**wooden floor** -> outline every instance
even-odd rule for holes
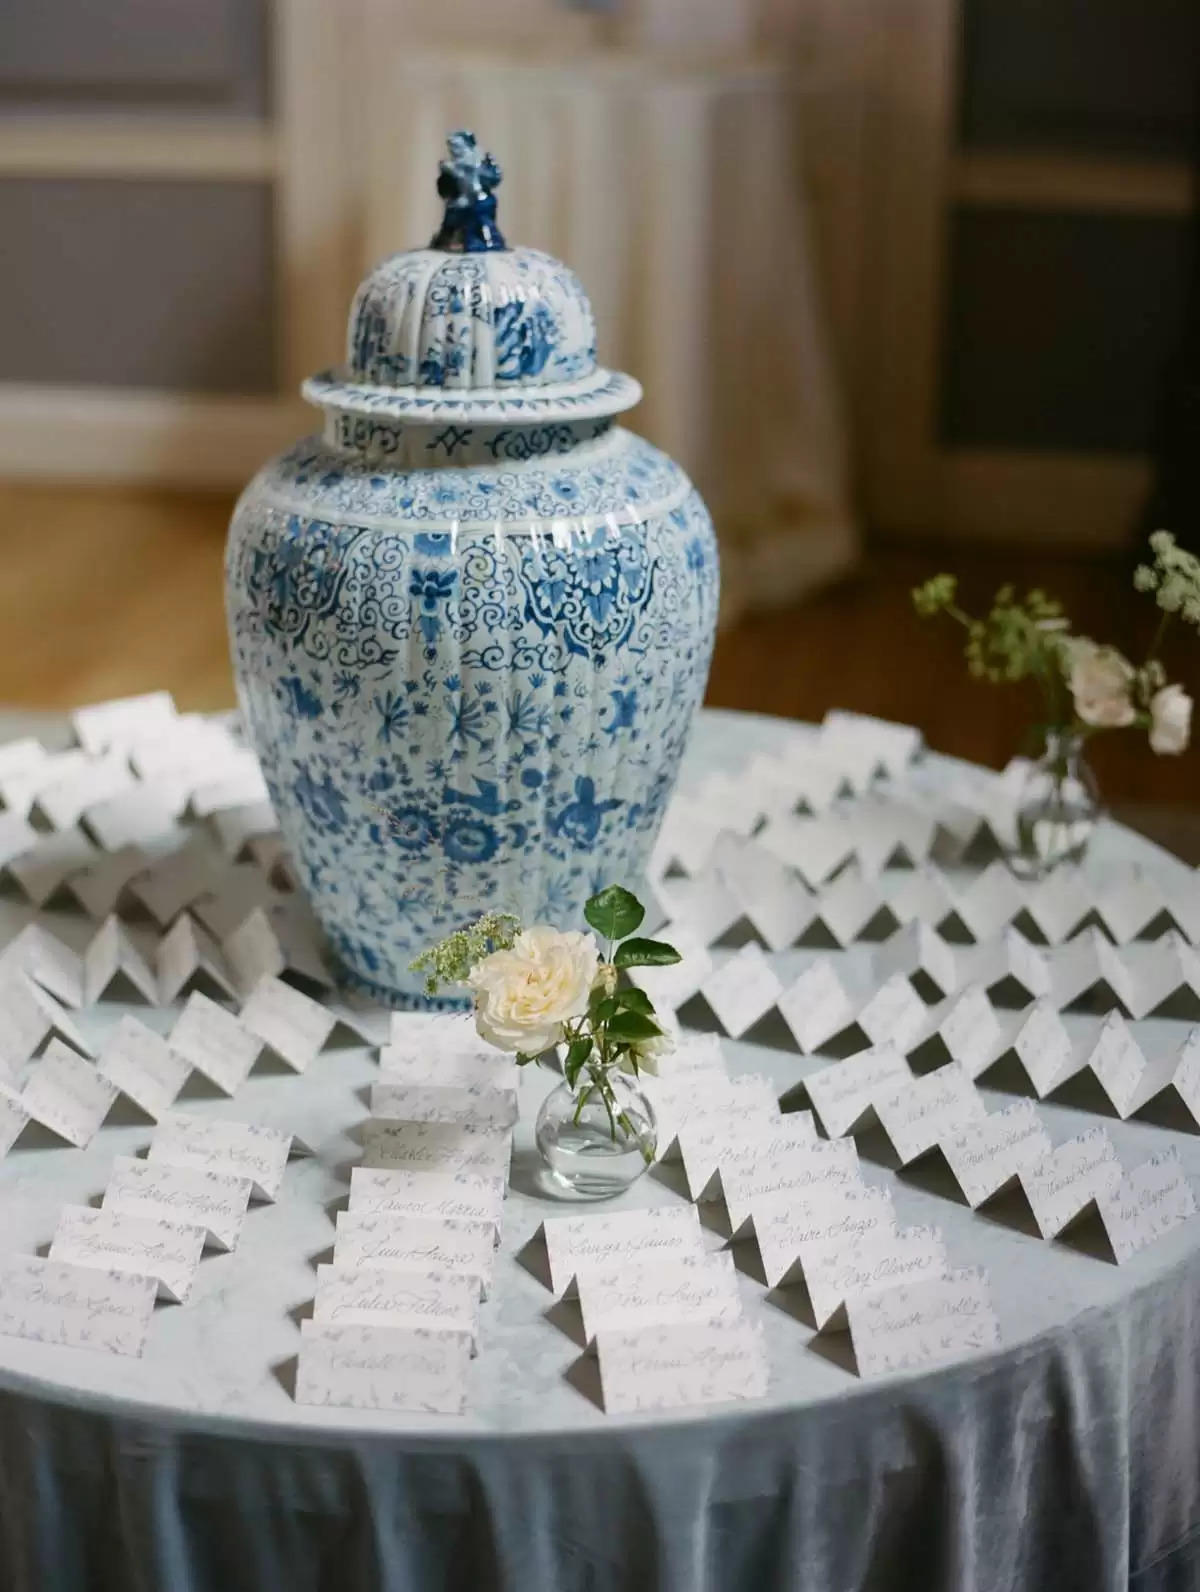
[[[0,486],[0,704],[57,707],[166,686],[183,708],[212,709],[232,703],[221,600],[223,539],[232,503],[229,498],[133,490]],[[834,704],[918,724],[936,748],[999,766],[1019,745],[1028,707],[1019,692],[974,684],[965,675],[956,628],[917,622],[908,595],[910,585],[950,563],[961,572],[965,598],[980,605],[1006,579],[1042,585],[1063,598],[1081,630],[1137,651],[1153,626],[1154,609],[1131,592],[1128,562],[1080,562],[1021,553],[965,555],[918,549],[876,551],[852,579],[792,607],[743,622],[719,638],[708,699],[713,704],[813,720]],[[1150,754],[1143,735],[1128,731],[1103,738],[1094,760],[1109,799],[1200,807],[1200,752],[1165,760]],[[1181,636],[1168,662],[1194,693],[1200,686],[1200,642],[1192,632]]]

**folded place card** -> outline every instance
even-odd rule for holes
[[[47,993],[18,970],[10,969],[0,974],[0,1072],[15,1078],[22,1067],[52,1035],[67,1041],[80,1053],[88,1053],[90,1046],[63,1008]]]
[[[76,882],[81,873],[95,863],[99,854],[88,838],[78,828],[39,836],[33,847],[9,858],[5,865],[5,870],[34,905],[43,906],[50,902],[69,880],[69,891],[77,895]]]
[[[958,1269],[941,1276],[852,1297],[847,1304],[848,1326],[860,1375],[866,1377],[939,1365],[971,1352],[997,1347],[1000,1341],[999,1326],[991,1305],[986,1274],[977,1269]]]
[[[545,1219],[542,1226],[548,1257],[552,1290],[558,1295],[573,1291],[577,1270],[623,1260],[630,1262],[642,1258],[659,1258],[702,1250],[701,1230],[694,1205],[676,1205],[597,1215]]]
[[[1106,1128],[1098,1126],[1047,1151],[1037,1160],[1021,1169],[1020,1181],[1041,1233],[1047,1239],[1054,1238],[1093,1205],[1100,1191],[1120,1181],[1124,1173]]]
[[[154,961],[159,1004],[168,1005],[185,991],[207,983],[209,989],[228,996],[235,993],[232,977],[215,938],[187,912],[182,912],[158,942]]]
[[[480,1287],[478,1278],[449,1271],[408,1271],[378,1267],[343,1270],[336,1265],[322,1264],[317,1266],[317,1279],[312,1320],[333,1325],[365,1325],[437,1328],[468,1332],[477,1338],[480,1306]]]
[[[252,1189],[251,1179],[204,1170],[146,1161],[117,1155],[103,1198],[102,1209],[200,1227],[215,1246],[229,1251],[236,1247]]]
[[[1034,1103],[1028,1100],[1021,1100],[1002,1110],[974,1120],[940,1140],[940,1149],[968,1204],[974,1208],[1009,1187],[1029,1169],[1038,1165],[1050,1151],[1050,1141]]]
[[[734,1038],[741,1036],[775,1005],[784,988],[760,946],[751,941],[738,950],[708,976],[701,988],[701,993],[727,1033]]]
[[[168,732],[176,717],[176,707],[168,691],[157,691],[136,696],[106,701],[77,708],[71,714],[71,724],[80,746],[88,753],[94,755],[114,747],[126,748],[132,743],[151,734]]]
[[[1057,871],[1045,879],[1026,888],[1023,911],[1050,944],[1055,945],[1065,941],[1080,925],[1092,910],[1091,898],[1078,879]]]
[[[718,878],[736,901],[739,911],[749,919],[770,950],[782,952],[797,942],[812,919],[814,898],[784,863],[753,841],[725,835],[719,838],[711,863]]]
[[[68,889],[93,918],[102,918],[119,907],[124,899],[131,894],[132,881],[144,872],[150,863],[150,857],[139,847],[131,844],[89,865],[86,858],[67,871]]]
[[[900,924],[912,921],[923,921],[936,929],[952,911],[952,896],[943,874],[932,868],[919,868],[911,871],[901,885],[888,897],[888,906]]]
[[[923,743],[920,731],[912,726],[840,709],[831,709],[825,715],[819,731],[818,744],[823,755],[836,761],[850,755],[869,759],[875,772],[899,778],[912,761],[920,755]]]
[[[1113,884],[1101,896],[1097,904],[1097,913],[1118,944],[1123,944],[1138,936],[1163,913],[1166,905],[1164,892],[1141,872],[1131,872]]]
[[[175,1053],[164,1039],[136,1019],[126,1015],[104,1043],[97,1061],[98,1072],[150,1116],[157,1119],[169,1109],[181,1090],[191,1070],[188,1062]]]
[[[192,812],[198,817],[207,817],[227,807],[242,806],[269,800],[270,793],[256,758],[252,752],[244,750],[229,759],[228,768],[217,778],[195,786],[191,793],[190,804]]]
[[[131,892],[162,927],[168,926],[180,913],[212,888],[218,873],[219,865],[208,846],[195,837],[186,845],[153,862],[130,886]]]
[[[61,782],[89,766],[89,755],[80,748],[74,748],[69,750],[50,754],[0,775],[0,795],[8,811],[24,815],[28,813],[33,802],[41,791]]]
[[[82,811],[81,820],[106,851],[116,851],[127,845],[157,839],[175,831],[183,805],[176,791],[163,781],[126,786],[103,799],[90,802]]]
[[[1086,1063],[1085,1054],[1077,1054],[1070,1035],[1050,1001],[1040,998],[1030,1009],[1015,1036],[1012,1047],[1039,1098],[1043,1098],[1057,1089],[1082,1070]]]
[[[189,997],[169,1036],[171,1046],[189,1065],[202,1073],[227,1094],[232,1095],[245,1082],[262,1048],[262,1041],[245,1029],[237,1018],[203,994],[194,991]]]
[[[95,1064],[57,1039],[52,1039],[31,1070],[21,1094],[21,1104],[28,1115],[77,1147],[85,1146],[93,1138],[116,1099],[118,1090],[97,1068]]]
[[[769,1375],[758,1330],[746,1321],[677,1323],[649,1333],[641,1331],[599,1331],[595,1345],[606,1413],[623,1415],[656,1410],[730,1402],[766,1396]]]
[[[364,1268],[451,1272],[475,1278],[484,1294],[495,1264],[494,1229],[489,1222],[429,1218],[402,1214],[341,1211],[337,1214],[333,1264],[343,1271]]]
[[[252,1192],[271,1202],[278,1197],[292,1144],[292,1135],[258,1124],[248,1124],[177,1112],[165,1117],[156,1127],[146,1156],[151,1165],[166,1164],[214,1172],[251,1181]]]
[[[50,755],[46,748],[35,737],[23,737],[3,743],[0,747],[0,779],[32,769],[44,763]]]
[[[714,1034],[684,1034],[672,1030],[669,1022],[664,1019],[664,1030],[670,1033],[673,1042],[670,1050],[656,1058],[657,1066],[656,1074],[647,1075],[668,1078],[705,1073],[727,1075],[725,1058],[720,1037]]]
[[[1106,1016],[1086,1061],[1121,1118],[1127,1118],[1172,1084],[1178,1058],[1172,1053],[1162,1054],[1151,1061],[1147,1059],[1124,1018],[1116,1011]]]
[[[818,1240],[801,1245],[798,1258],[819,1330],[846,1326],[848,1309],[858,1300],[893,1287],[944,1276],[948,1269],[944,1242],[938,1229],[926,1226],[890,1231],[883,1227],[851,1242]]]
[[[868,1124],[874,1117],[874,1099],[881,1094],[891,1094],[913,1080],[908,1060],[890,1044],[882,1044],[827,1066],[803,1079],[805,1090],[828,1136],[835,1139]]]
[[[205,1235],[200,1227],[83,1206],[69,1205],[62,1207],[48,1254],[54,1260],[151,1278],[156,1282],[159,1296],[181,1304],[188,1300],[203,1248]]]
[[[275,977],[268,975],[260,980],[239,1012],[239,1020],[243,1027],[269,1047],[297,1072],[304,1072],[326,1043],[336,1021],[335,1016],[319,1003]]]
[[[262,907],[255,907],[232,932],[221,938],[221,949],[239,990],[248,995],[264,978],[277,976],[287,970],[287,957],[271,919]]]
[[[1194,1013],[1200,998],[1200,961],[1195,952],[1176,931],[1170,930],[1146,949],[1148,955],[1141,961],[1137,976],[1131,976],[1128,1001],[1121,997],[1132,1017],[1139,1018],[1153,1014],[1169,1002],[1176,1002],[1182,997],[1186,998]]]
[[[10,863],[26,854],[36,847],[40,839],[39,831],[35,830],[21,814],[13,812],[0,813],[0,870],[7,870]]]
[[[726,1322],[738,1320],[742,1313],[736,1270],[728,1252],[701,1250],[691,1253],[647,1257],[578,1265],[576,1280],[585,1338],[590,1345],[600,1330],[652,1331],[677,1322]]]
[[[511,1133],[507,1130],[478,1127],[464,1122],[426,1121],[417,1122],[374,1119],[364,1123],[362,1133],[364,1148],[363,1167],[374,1169],[403,1168],[467,1173],[503,1183],[507,1182],[511,1158]]]
[[[998,936],[1022,908],[1025,902],[1025,892],[1003,861],[993,861],[984,871],[973,878],[964,890],[956,892],[953,909],[977,942],[984,942]]]
[[[787,816],[773,820],[758,838],[759,843],[788,865],[796,869],[812,889],[817,889],[835,874],[854,855],[854,837],[849,825],[842,819],[828,815],[814,818]]]
[[[220,809],[211,814],[211,822],[225,855],[232,860],[238,860],[244,855],[248,842],[257,837],[275,833],[278,829],[278,819],[269,800]]]
[[[470,1126],[499,1129],[511,1128],[518,1115],[516,1089],[498,1089],[486,1085],[452,1086],[417,1084],[388,1080],[371,1084],[371,1112],[374,1117],[402,1121],[460,1122]]]
[[[643,1078],[642,1084],[654,1107],[658,1127],[657,1152],[660,1159],[674,1159],[678,1132],[683,1125],[716,1119],[729,1120],[744,1119],[749,1115],[778,1119],[780,1112],[773,1084],[765,1076],[758,1074],[727,1075],[714,1071]]]
[[[16,1142],[30,1120],[30,1115],[22,1103],[19,1094],[0,1081],[0,1156],[6,1155]]]
[[[158,1287],[154,1278],[19,1254],[0,1254],[0,1334],[39,1342],[137,1357],[141,1354],[149,1328]]]
[[[901,1085],[892,1091],[878,1093],[873,1102],[875,1113],[902,1165],[907,1166],[936,1147],[940,1141],[985,1114],[985,1106],[974,1083],[960,1067],[952,1062],[934,1072]]]
[[[34,800],[34,806],[56,829],[63,830],[75,825],[90,804],[112,797],[133,787],[135,780],[124,757],[119,754],[108,754],[88,761],[81,767],[39,790]]]
[[[447,1171],[401,1166],[370,1168],[358,1166],[351,1169],[349,1207],[352,1212],[388,1212],[489,1222],[498,1240],[504,1200],[504,1185],[502,1180],[462,1171]]]
[[[149,1004],[158,1004],[158,982],[155,974],[131,938],[127,929],[115,915],[109,915],[91,940],[84,954],[83,967],[85,1000],[90,1004],[96,1002],[119,980]]]
[[[677,1010],[693,996],[710,975],[714,964],[707,948],[686,925],[670,922],[659,931],[657,937],[673,945],[679,953],[680,962],[666,966],[633,969],[630,974],[632,981],[648,995],[659,1011]]]
[[[1009,928],[997,939],[985,942],[976,949],[971,970],[972,980],[983,985],[994,999],[1005,1005],[1024,1005],[1041,996],[1049,994],[1051,989],[1051,971],[1045,955],[1016,930]]]
[[[1101,932],[1093,927],[1054,951],[1051,972],[1051,993],[1056,1004],[1062,1009],[1094,994],[1110,993],[1130,1014],[1139,1012],[1141,1001],[1134,977],[1120,954]]]
[[[1178,1049],[1172,1076],[1172,1086],[1195,1122],[1200,1125],[1200,1027],[1192,1029]]]
[[[0,954],[0,968],[22,971],[44,990],[69,1007],[78,1008],[90,1002],[85,989],[84,960],[76,952],[39,924],[31,923],[21,930]]]
[[[880,1230],[895,1231],[896,1221],[892,1199],[887,1190],[857,1181],[838,1184],[819,1184],[806,1191],[797,1191],[787,1202],[767,1201],[753,1208],[753,1226],[767,1286],[776,1288],[802,1279],[800,1256],[803,1246],[819,1244],[828,1247],[857,1244]]]
[[[955,954],[951,946],[928,924],[914,921],[903,926],[879,948],[875,955],[876,974],[883,980],[897,974],[909,980],[922,995],[931,987],[934,998],[945,996],[954,991],[962,981],[958,973]]]
[[[738,837],[723,831],[718,837],[712,859],[703,872],[693,879],[671,879],[663,882],[660,893],[669,919],[684,921],[700,943],[708,945],[718,941],[733,926],[748,917],[739,897],[726,881],[724,872],[719,868],[716,860],[719,849],[739,842]]]
[[[967,989],[951,1000],[938,1024],[938,1032],[950,1056],[970,1078],[977,1078],[997,1059],[1002,1050],[1002,1031],[994,1010],[983,988],[977,985]]]
[[[301,1323],[301,1343],[297,1363],[295,1397],[297,1404],[427,1414],[460,1414],[465,1407],[472,1336],[468,1332],[385,1326],[335,1325],[306,1320]]]
[[[687,1181],[689,1197],[695,1200],[716,1199],[720,1192],[718,1174],[720,1158],[732,1148],[756,1145],[762,1147],[779,1142],[780,1133],[788,1134],[787,1143],[816,1139],[816,1132],[811,1112],[796,1112],[784,1117],[753,1112],[738,1114],[732,1121],[722,1116],[701,1119],[681,1125],[675,1138]]]
[[[886,980],[857,1014],[856,1021],[872,1044],[887,1042],[906,1053],[914,1048],[929,1026],[928,1009],[904,976],[896,974]]]
[[[825,957],[804,970],[779,996],[776,1005],[803,1053],[812,1053],[855,1021],[852,1004],[831,962]]]
[[[1159,1153],[1121,1178],[1097,1190],[1095,1201],[1116,1260],[1122,1263],[1197,1213],[1196,1200],[1182,1169],[1177,1150],[1172,1149]]]
[[[767,1160],[759,1158],[754,1147],[749,1150],[736,1146],[720,1161],[720,1177],[732,1238],[744,1236],[753,1230],[753,1213],[756,1208],[772,1202],[784,1203],[819,1184],[848,1184],[859,1180],[858,1150],[851,1139],[796,1144]]]

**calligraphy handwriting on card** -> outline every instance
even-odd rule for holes
[[[103,1200],[102,1209],[201,1227],[216,1247],[231,1251],[237,1244],[252,1188],[250,1179],[162,1163],[155,1164],[125,1156],[116,1156]]]
[[[726,1075],[707,1071],[699,1074],[644,1078],[643,1085],[654,1107],[658,1125],[658,1153],[662,1159],[671,1158],[675,1152],[678,1133],[683,1126],[716,1119],[745,1121],[749,1116],[779,1120],[780,1111],[774,1088],[769,1079],[759,1074]]]
[[[340,1211],[337,1217],[333,1261],[342,1271],[363,1268],[453,1272],[475,1278],[485,1293],[493,1270],[495,1254],[493,1225],[487,1222],[424,1218],[401,1214]]]
[[[188,1299],[203,1248],[205,1232],[198,1227],[89,1207],[68,1205],[61,1210],[50,1248],[50,1259],[154,1278],[161,1296],[182,1304]]]
[[[824,957],[802,973],[777,999],[778,1008],[801,1050],[808,1054],[852,1024],[854,1015],[850,1000],[830,961]]]
[[[986,1276],[979,1270],[961,1269],[937,1277],[851,1298],[847,1304],[848,1324],[859,1372],[864,1377],[940,1364],[967,1353],[996,1347],[1000,1340],[998,1323],[991,1306]]]
[[[170,692],[158,691],[126,698],[114,699],[77,708],[71,713],[71,724],[80,745],[89,754],[97,754],[115,747],[123,748],[149,735],[169,733],[178,715]]]
[[[734,1123],[720,1116],[703,1118],[683,1124],[678,1130],[677,1143],[688,1185],[690,1199],[702,1201],[721,1197],[717,1175],[721,1158],[731,1150],[754,1143],[763,1144],[776,1140],[785,1123],[793,1137],[813,1141],[817,1136],[810,1111],[792,1113],[786,1118],[754,1113],[739,1115]]]
[[[997,1060],[1001,1051],[1001,1030],[993,1008],[982,987],[977,985],[966,990],[952,1003],[940,1023],[938,1031],[952,1059],[958,1063],[969,1077],[976,1079]]]
[[[354,1167],[351,1171],[349,1209],[354,1212],[404,1212],[416,1215],[490,1222],[498,1241],[505,1187],[501,1181],[464,1172],[450,1172],[399,1167],[380,1169]]]
[[[843,1241],[822,1245],[821,1241],[801,1245],[799,1259],[819,1330],[846,1325],[846,1307],[855,1300],[892,1287],[945,1275],[948,1268],[941,1232],[932,1227],[915,1227],[891,1232],[884,1227],[849,1245]]]
[[[1126,1118],[1141,1108],[1171,1083],[1175,1070],[1176,1058],[1168,1053],[1149,1061],[1138,1044],[1124,1018],[1118,1012],[1111,1012],[1104,1020],[1095,1044],[1086,1059],[1121,1118]]]
[[[28,1115],[77,1147],[88,1145],[117,1098],[118,1088],[100,1073],[95,1065],[56,1039],[52,1040],[31,1071],[21,1095],[21,1104]]]
[[[693,1206],[670,1206],[583,1217],[548,1218],[542,1223],[554,1293],[572,1292],[577,1269],[623,1258],[630,1261],[638,1257],[658,1257],[701,1250],[702,1246],[698,1214]]]
[[[236,1018],[202,993],[194,992],[189,997],[169,1036],[171,1047],[193,1067],[207,1077],[227,1094],[232,1095],[246,1080],[262,1048],[262,1042],[246,1030]]]
[[[169,1005],[194,980],[202,978],[228,996],[235,993],[232,978],[215,939],[187,912],[183,912],[159,942],[155,952],[155,968],[158,985],[159,1004]]]
[[[1182,1169],[1177,1150],[1162,1151],[1114,1183],[1096,1191],[1096,1204],[1117,1261],[1122,1264],[1138,1251],[1161,1238],[1184,1221],[1196,1214],[1196,1200]]]
[[[511,1135],[508,1131],[483,1128],[460,1122],[402,1122],[374,1119],[363,1124],[364,1168],[428,1170],[469,1173],[503,1183],[507,1181],[511,1157]]]
[[[513,1093],[517,1086],[517,1066],[511,1059],[496,1052],[458,1048],[442,1052],[434,1047],[413,1052],[406,1046],[387,1045],[380,1050],[379,1066],[387,1081],[415,1085],[432,1085],[461,1088],[488,1088]]]
[[[317,1267],[317,1280],[312,1319],[335,1325],[391,1325],[399,1327],[439,1327],[476,1334],[478,1330],[480,1287],[479,1278],[448,1271],[409,1272],[393,1268],[364,1268],[345,1271],[334,1265],[322,1264]]]
[[[576,1280],[585,1337],[590,1344],[600,1330],[648,1330],[683,1321],[736,1321],[742,1314],[734,1261],[727,1252],[699,1252],[579,1264]]]
[[[825,1153],[829,1146],[817,1137],[811,1113],[804,1111],[777,1117],[739,1118],[735,1124],[725,1123],[725,1141],[716,1147],[716,1160],[703,1184],[708,1198],[721,1198],[720,1172],[728,1167],[733,1175],[747,1174],[794,1154]],[[691,1185],[693,1176],[699,1177],[702,1168],[697,1166],[694,1152],[690,1158],[685,1143],[694,1151],[704,1140],[711,1141],[712,1118],[680,1128],[679,1147]]]
[[[941,1140],[941,1151],[967,1201],[973,1208],[994,1196],[1042,1159],[1050,1151],[1050,1141],[1033,1101],[1022,1100],[1003,1110],[971,1122]]]
[[[83,822],[105,850],[116,851],[129,844],[150,841],[176,831],[182,803],[177,793],[164,782],[126,786],[103,799],[90,801],[81,814]]]
[[[336,1019],[325,1007],[270,974],[258,982],[238,1015],[243,1028],[269,1046],[296,1071],[304,1072],[327,1042]]]
[[[856,1021],[873,1045],[886,1041],[905,1052],[913,1048],[929,1024],[928,1009],[905,977],[896,973],[885,982],[858,1013]]]
[[[1093,1203],[1100,1191],[1121,1180],[1122,1170],[1115,1148],[1105,1128],[1101,1125],[1063,1143],[1020,1171],[1020,1180],[1042,1235],[1048,1239],[1058,1235]]]
[[[429,1414],[461,1414],[466,1405],[467,1373],[472,1347],[471,1333],[381,1326],[337,1326],[306,1320],[301,1323],[301,1343],[297,1366],[295,1398],[299,1404]]]
[[[728,1323],[678,1323],[650,1332],[599,1331],[595,1342],[605,1408],[609,1414],[626,1414],[662,1409],[730,1402],[763,1397],[767,1393],[768,1373],[758,1330],[744,1321]]]
[[[874,1101],[875,1112],[902,1164],[907,1165],[933,1149],[941,1140],[985,1113],[984,1104],[973,1081],[955,1064],[951,1064],[904,1085],[891,1092],[878,1095]]]
[[[240,1123],[176,1112],[163,1119],[156,1128],[147,1154],[150,1164],[166,1164],[209,1171],[252,1181],[252,1192],[271,1202],[278,1197],[291,1146],[291,1135],[259,1124]]]
[[[189,1064],[172,1050],[165,1040],[136,1019],[126,1015],[103,1046],[96,1065],[99,1073],[156,1120],[170,1108],[186,1081],[190,1071]]]
[[[820,1184],[807,1191],[799,1191],[786,1201],[767,1201],[752,1208],[754,1229],[767,1286],[778,1287],[799,1279],[801,1247],[820,1243],[830,1247],[859,1243],[875,1231],[896,1229],[895,1213],[890,1194],[884,1189],[858,1182],[842,1184]]]
[[[433,1121],[460,1122],[471,1126],[499,1129],[510,1129],[517,1119],[516,1091],[475,1085],[471,1086],[411,1085],[402,1082],[382,1081],[371,1085],[371,1112],[374,1117],[400,1121]]]
[[[732,1236],[736,1238],[750,1229],[753,1209],[768,1202],[791,1199],[797,1192],[821,1183],[850,1183],[859,1181],[858,1150],[851,1139],[829,1141],[817,1140],[810,1144],[797,1146],[765,1161],[752,1152],[735,1149],[720,1164],[721,1183]]]
[[[136,1357],[141,1355],[153,1311],[158,1286],[153,1278],[18,1254],[0,1254],[0,1334],[41,1342]]]
[[[863,1125],[873,1114],[873,1101],[878,1094],[891,1094],[913,1080],[907,1059],[891,1045],[883,1044],[829,1065],[803,1079],[804,1087],[828,1136],[837,1138]]]

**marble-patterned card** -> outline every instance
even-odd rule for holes
[[[745,1320],[730,1322],[681,1322],[652,1331],[599,1331],[595,1344],[606,1413],[622,1415],[650,1411],[730,1402],[763,1397],[767,1393],[768,1373],[759,1330]]]
[[[198,1071],[202,1073],[227,1094],[232,1096],[246,1080],[263,1047],[261,1040],[246,1029],[237,1018],[202,993],[192,992],[168,1037],[173,1050]]]
[[[273,976],[267,974],[257,983],[238,1015],[243,1027],[269,1047],[297,1072],[304,1072],[327,1042],[336,1020],[326,1007]]]
[[[1094,1199],[1117,1262],[1124,1263],[1140,1250],[1156,1241],[1196,1213],[1197,1205],[1192,1189],[1183,1171],[1177,1150],[1172,1148],[1158,1153],[1116,1181],[1098,1190]]]
[[[928,924],[914,920],[900,927],[875,953],[876,976],[883,980],[899,974],[917,985],[921,979],[935,986],[937,995],[945,996],[957,989],[962,982],[953,948]]]
[[[346,1211],[337,1213],[333,1263],[341,1270],[394,1268],[405,1271],[447,1271],[475,1278],[486,1296],[495,1261],[494,1229],[490,1222],[423,1217],[385,1212]]]
[[[85,1147],[95,1135],[116,1100],[118,1088],[99,1072],[96,1065],[57,1039],[52,1040],[30,1071],[21,1094],[21,1105],[28,1115],[74,1146]]]
[[[351,1169],[349,1207],[352,1212],[381,1212],[404,1213],[435,1218],[463,1219],[490,1222],[498,1242],[504,1199],[504,1184],[500,1179],[480,1176],[465,1172],[393,1166],[385,1168],[368,1168],[357,1166]]]
[[[395,1268],[359,1267],[343,1270],[339,1265],[321,1264],[317,1268],[316,1292],[313,1307],[313,1321],[335,1325],[367,1325],[438,1328],[468,1332],[477,1338],[480,1306],[479,1279],[452,1271],[408,1271]]]
[[[940,1150],[968,1203],[973,1209],[1009,1187],[1030,1168],[1036,1166],[1051,1150],[1050,1140],[1034,1102],[1019,1099],[1007,1108],[972,1120],[940,1139]]]
[[[511,1133],[507,1130],[483,1128],[460,1122],[400,1122],[383,1119],[371,1119],[363,1124],[364,1168],[385,1169],[389,1168],[468,1173],[506,1184],[511,1163]]]
[[[412,1050],[408,1045],[386,1045],[380,1050],[379,1065],[385,1081],[414,1085],[467,1088],[487,1088],[508,1092],[516,1092],[518,1069],[511,1057],[477,1044],[474,1049],[464,1047],[456,1040],[451,1048],[440,1050],[433,1044]]]
[[[169,1109],[180,1092],[191,1070],[187,1061],[176,1053],[162,1037],[132,1016],[125,1015],[103,1044],[97,1063],[99,1073],[153,1118],[158,1119]]]
[[[793,1193],[787,1200],[767,1200],[753,1208],[753,1226],[767,1287],[776,1287],[800,1280],[802,1270],[799,1260],[802,1245],[820,1243],[831,1245],[860,1242],[870,1234],[882,1229],[895,1230],[897,1224],[891,1197],[887,1190],[858,1181],[847,1183],[822,1183]]]
[[[201,1227],[214,1246],[229,1251],[236,1247],[252,1190],[251,1179],[117,1155],[103,1197],[102,1208],[109,1211]]]
[[[643,1209],[574,1217],[547,1217],[542,1226],[548,1257],[552,1290],[557,1294],[572,1293],[579,1267],[594,1267],[617,1260],[629,1261],[695,1252],[703,1249],[698,1215],[693,1205],[672,1205]]]
[[[736,1272],[731,1255],[724,1251],[701,1251],[577,1264],[576,1282],[585,1338],[590,1345],[600,1330],[652,1331],[682,1321],[712,1322],[738,1320],[742,1312]]]
[[[287,958],[272,920],[261,906],[255,906],[232,931],[223,936],[220,943],[223,956],[239,991],[246,997],[265,978],[276,978],[287,970]]]
[[[445,1415],[461,1414],[466,1406],[468,1369],[473,1343],[470,1332],[366,1325],[333,1325],[306,1320],[301,1323],[301,1343],[298,1357],[295,1390],[295,1402],[307,1405]]]
[[[874,1099],[881,1094],[891,1095],[913,1079],[907,1058],[891,1045],[885,1043],[832,1063],[809,1075],[803,1080],[804,1088],[829,1138],[840,1137],[868,1124],[874,1117]]]
[[[959,1269],[931,1278],[853,1296],[847,1301],[846,1312],[859,1375],[866,1377],[938,1365],[972,1352],[997,1347],[1000,1340],[999,1325],[991,1305],[986,1274],[979,1269]]]
[[[387,1079],[371,1085],[370,1101],[372,1117],[397,1121],[420,1121],[462,1123],[469,1126],[502,1130],[510,1129],[516,1121],[518,1113],[516,1090],[496,1088],[488,1085],[445,1086],[430,1084],[413,1084]]]
[[[174,1111],[157,1124],[146,1156],[151,1165],[165,1164],[218,1173],[251,1181],[253,1193],[270,1202],[278,1198],[292,1143],[291,1135],[263,1125],[230,1121]]]
[[[158,1286],[154,1278],[22,1254],[0,1253],[0,1334],[46,1343],[136,1357],[141,1356],[152,1315]]]
[[[1097,1126],[1049,1150],[1031,1164],[1020,1168],[1020,1181],[1041,1233],[1047,1239],[1054,1238],[1092,1206],[1100,1190],[1120,1181],[1123,1174],[1114,1146],[1105,1127]]]
[[[60,1213],[49,1251],[50,1259],[154,1278],[160,1296],[182,1305],[189,1298],[206,1237],[201,1227],[85,1206],[65,1205]]]
[[[1048,999],[1038,998],[1025,1017],[1013,1041],[1012,1047],[1039,1099],[1046,1097],[1074,1077],[1086,1064],[1086,1055],[1076,1052],[1071,1037],[1053,1005]]]

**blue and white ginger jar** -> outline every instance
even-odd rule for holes
[[[295,867],[350,981],[393,1004],[427,1004],[409,962],[428,944],[487,909],[515,911],[523,920],[580,926],[584,900],[603,884],[641,879],[705,685],[717,613],[718,563],[709,513],[685,474],[663,454],[613,421],[641,397],[635,380],[596,365],[592,311],[578,279],[559,262],[535,250],[506,247],[495,223],[496,164],[459,133],[438,179],[447,217],[432,247],[390,257],[361,283],[350,314],[345,366],[306,381],[303,395],[324,411],[324,428],[264,467],[245,490],[234,513],[227,551],[227,609],[239,698]]]

